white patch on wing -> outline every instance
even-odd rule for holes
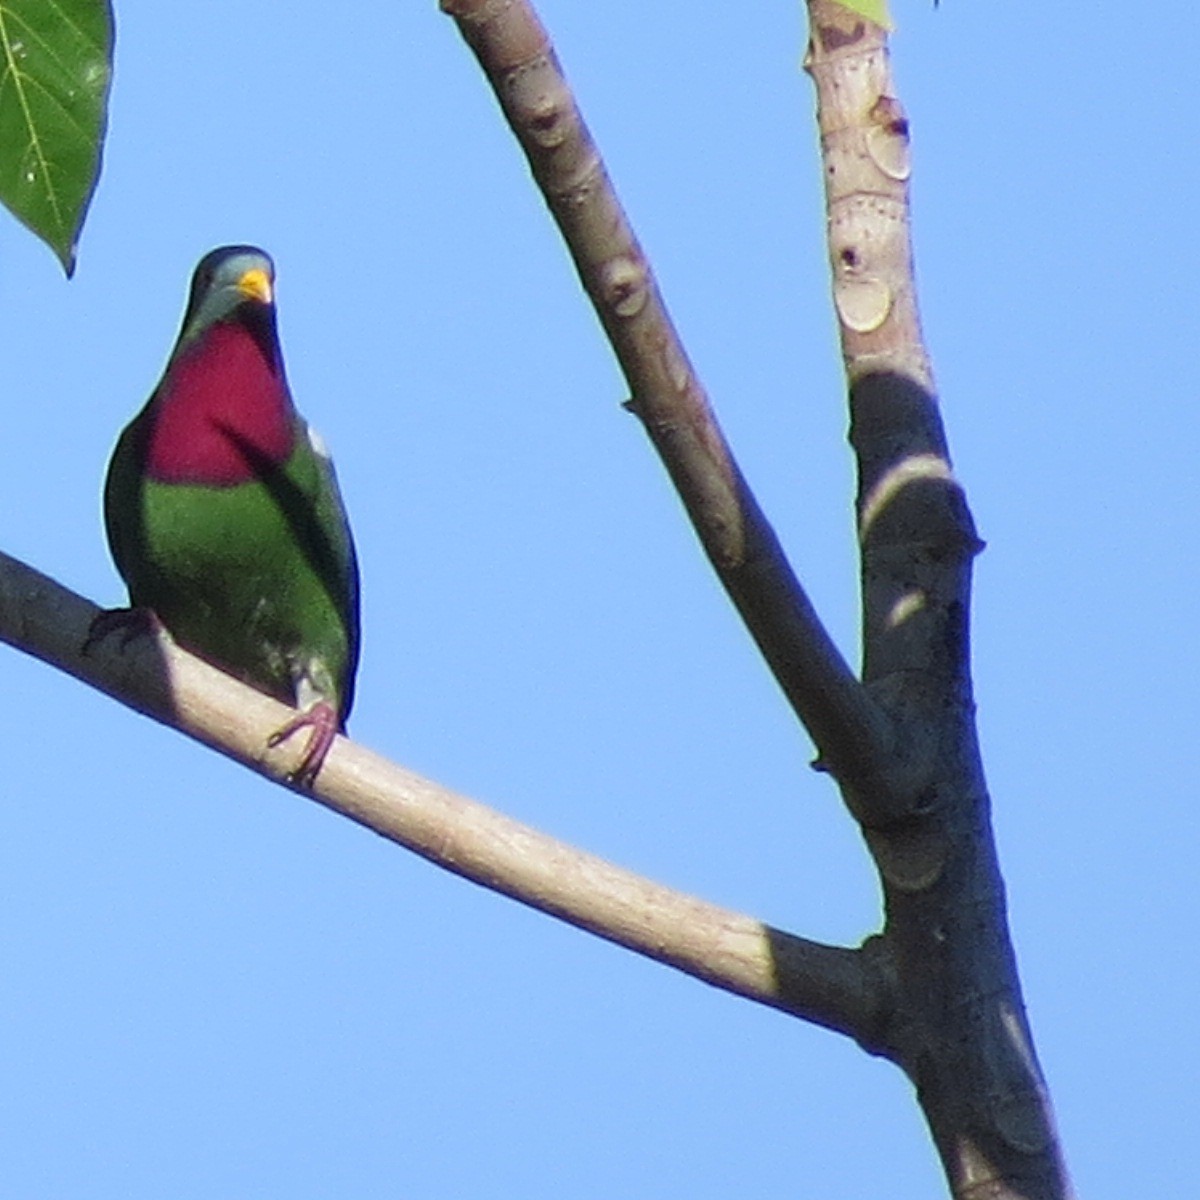
[[[331,456],[325,441],[313,426],[307,425],[307,434],[310,445],[313,450],[318,456],[327,461],[331,460]]]

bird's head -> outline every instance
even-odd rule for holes
[[[239,317],[255,318],[251,314],[269,318],[273,312],[274,288],[274,265],[267,252],[252,246],[235,245],[216,248],[201,259],[194,272],[183,327],[183,341],[189,341],[216,323]]]

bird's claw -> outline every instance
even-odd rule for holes
[[[322,700],[300,713],[269,737],[267,747],[274,749],[300,730],[306,728],[312,729],[312,733],[300,763],[289,774],[290,780],[301,787],[311,787],[317,776],[340,728],[339,716],[333,706]]]

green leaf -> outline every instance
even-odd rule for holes
[[[842,6],[862,16],[885,29],[889,30],[893,28],[888,12],[886,0],[836,0]]]
[[[98,179],[111,73],[113,22],[109,0],[0,0],[0,201],[55,251],[69,277],[74,269],[76,248],[84,217]]]

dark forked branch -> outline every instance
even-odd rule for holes
[[[681,496],[710,560],[860,825],[879,871],[885,902],[885,929],[867,944],[887,995],[873,1043],[906,1070],[914,1084],[954,1195],[962,1200],[1060,1200],[1070,1193],[1024,1008],[1010,938],[975,730],[968,647],[971,563],[980,546],[962,490],[954,478],[917,316],[908,227],[908,126],[891,81],[884,31],[834,0],[808,0],[811,31],[808,65],[817,87],[834,297],[849,389],[851,436],[859,466],[858,516],[862,559],[864,659],[861,684],[831,643],[734,463],[530,0],[441,0],[478,59],[531,166],[630,386],[629,407],[641,418]]]

